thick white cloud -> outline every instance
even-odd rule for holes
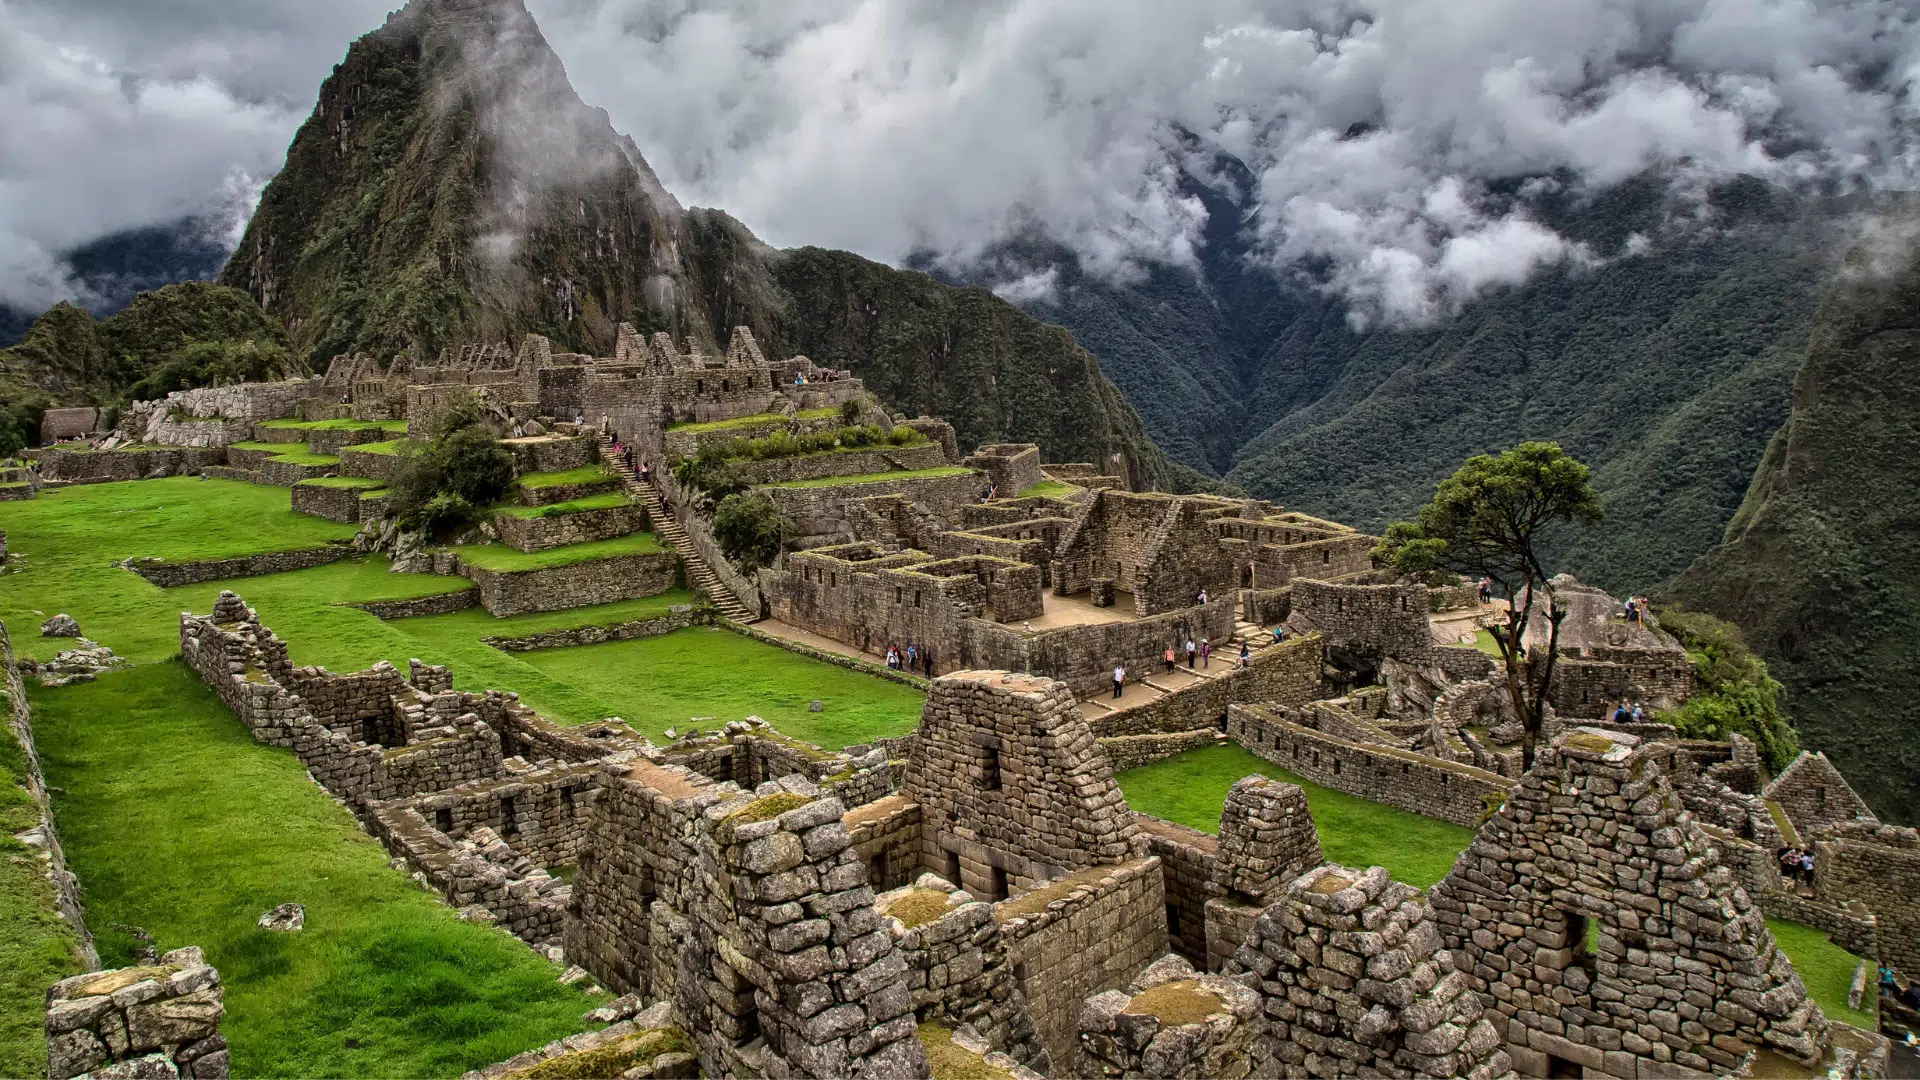
[[[1487,192],[1495,182],[1548,174],[1592,190],[1658,166],[1690,185],[1739,172],[1834,186],[1910,187],[1920,166],[1920,16],[1911,0],[980,0],[528,0],[585,99],[608,109],[683,203],[726,207],[772,243],[842,246],[888,261],[922,250],[961,264],[1014,229],[1039,224],[1099,273],[1192,259],[1206,223],[1201,205],[1178,192],[1182,128],[1243,158],[1258,178],[1248,209],[1263,252],[1279,269],[1309,261],[1352,301],[1356,321],[1432,318],[1541,267],[1596,258]],[[58,130],[59,157],[0,154],[0,295],[20,290],[17,251],[44,252],[272,168],[320,79],[354,33],[379,23],[380,4],[294,0],[0,0],[0,46],[21,60],[0,65],[0,100],[32,130]],[[1013,295],[1028,295],[1054,278],[1010,283]],[[64,109],[42,87],[67,87]]]

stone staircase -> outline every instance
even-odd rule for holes
[[[655,533],[681,557],[690,587],[708,598],[724,618],[741,623],[749,623],[758,620],[724,584],[702,556],[683,527],[667,510],[656,488],[650,483],[644,483],[612,449],[612,439],[602,436],[599,459],[623,481],[627,492],[640,502]]]

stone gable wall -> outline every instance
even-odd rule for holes
[[[1803,751],[1800,755],[1765,788],[1764,796],[1779,805],[1797,831],[1807,835],[1820,826],[1858,819],[1877,825],[1877,817],[1851,787],[1837,768],[1822,753]]]

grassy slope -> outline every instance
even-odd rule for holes
[[[532,553],[525,553],[501,544],[465,545],[453,548],[463,561],[485,569],[499,571],[515,571],[563,566],[586,561],[631,555],[657,553],[664,550],[653,533],[635,533],[609,540],[572,544]]]
[[[1233,784],[1247,775],[1260,774],[1300,786],[1306,794],[1327,860],[1351,867],[1384,866],[1399,880],[1425,889],[1443,878],[1474,836],[1470,830],[1316,785],[1272,764],[1233,744],[1201,748],[1117,775],[1131,808],[1210,833],[1217,833],[1224,800]]]
[[[918,470],[904,470],[783,482],[769,486],[786,489],[801,489],[833,487],[908,479],[930,479],[967,474],[973,470],[955,465]]]
[[[15,627],[33,627],[58,610],[74,615],[86,633],[140,664],[176,654],[180,610],[209,611],[222,588],[238,591],[289,644],[293,662],[353,672],[384,658],[403,668],[410,657],[453,665],[457,687],[510,689],[543,714],[563,723],[585,723],[618,714],[653,736],[696,715],[762,716],[796,736],[837,746],[906,730],[918,716],[922,697],[917,692],[733,635],[695,631],[600,648],[613,652],[506,653],[481,645],[482,636],[514,636],[573,626],[605,625],[664,614],[671,605],[693,601],[687,592],[585,608],[498,619],[478,610],[384,622],[342,603],[407,598],[470,588],[463,578],[389,573],[385,559],[350,560],[302,571],[162,590],[112,563],[129,555],[162,554],[169,558],[213,558],[308,546],[352,529],[288,511],[286,490],[232,482],[172,479],[82,486],[28,501],[0,503],[0,526],[28,569],[0,578],[0,618]],[[15,642],[22,654],[44,659],[68,643],[24,633]],[[823,715],[804,711],[813,698],[829,702]]]
[[[613,474],[603,465],[591,464],[570,470],[556,472],[526,473],[519,476],[516,481],[522,486],[531,488],[588,483],[612,478]]]
[[[1797,923],[1771,918],[1766,921],[1779,946],[1788,954],[1810,995],[1829,1017],[1871,1031],[1878,1030],[1876,1013],[1872,1011],[1871,999],[1878,991],[1878,975],[1876,969],[1869,968],[1867,1009],[1848,1009],[1847,1002],[1853,974],[1861,959],[1836,945],[1822,931]]]
[[[1920,824],[1920,773],[1911,764],[1920,754],[1920,672],[1911,661],[1920,648],[1920,461],[1920,393],[1912,376],[1920,356],[1920,331],[1912,313],[1920,307],[1920,248],[1907,239],[1878,266],[1854,252],[1856,273],[1825,297],[1793,389],[1792,418],[1770,444],[1743,504],[1726,529],[1725,542],[1702,556],[1672,587],[1676,599],[1734,622],[1788,690],[1785,705],[1808,748],[1826,750],[1883,818]]]
[[[261,746],[182,663],[171,661],[104,676],[95,683],[36,694],[37,735],[51,783],[63,789],[55,810],[69,857],[87,887],[88,914],[108,966],[131,963],[135,941],[122,927],[144,928],[162,950],[197,943],[223,975],[235,1076],[444,1076],[484,1065],[583,1028],[580,1016],[594,1001],[556,981],[557,970],[504,932],[458,922],[453,911],[388,867],[383,849],[307,777],[291,751]],[[307,906],[306,928],[298,934],[273,934],[254,925],[260,913],[289,900]]]
[[[492,508],[492,513],[525,519],[560,516],[584,511],[619,507],[631,504],[632,500],[624,491],[615,491],[566,502],[536,507],[502,504]]]

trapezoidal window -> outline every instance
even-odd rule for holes
[[[1000,757],[1000,747],[996,744],[988,744],[974,746],[974,767],[976,788],[981,791],[997,791],[1002,789],[1002,773]]]
[[[511,796],[504,796],[500,799],[499,808],[501,822],[499,831],[502,836],[512,836],[518,833],[515,799]]]

